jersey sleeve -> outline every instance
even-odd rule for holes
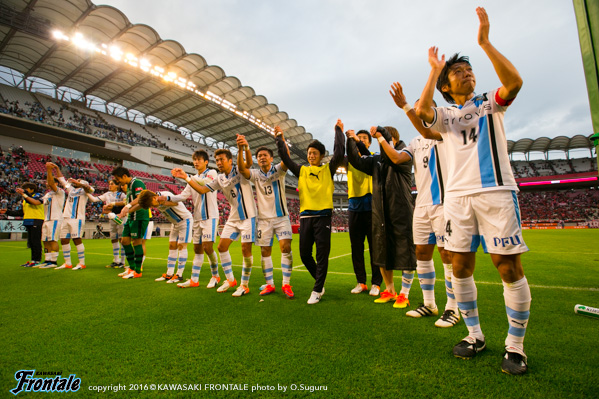
[[[499,95],[499,89],[495,90],[487,93],[488,100],[489,99],[495,108],[496,106],[498,111],[505,111],[512,103],[515,98],[514,98],[510,100],[506,100],[502,99]]]
[[[441,133],[447,133],[447,131],[444,124],[443,123],[445,113],[443,107],[435,107],[434,109],[433,107],[434,115],[433,120],[430,124],[423,121],[423,125],[428,128],[439,131]]]
[[[207,184],[206,183],[206,187],[212,191],[216,191],[217,190],[222,189],[218,179],[215,179],[215,180]]]
[[[179,202],[183,201],[187,199],[191,196],[193,188],[192,188],[188,183],[182,192],[181,192],[177,195],[173,195],[170,200],[173,202]]]
[[[250,169],[250,175],[249,180],[254,183],[255,183],[258,176],[258,170],[256,169]]]

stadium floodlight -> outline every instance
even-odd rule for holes
[[[589,181],[593,181],[598,180],[598,177],[594,176],[595,177],[576,178],[572,179],[550,180],[545,181],[525,182],[519,183],[520,186],[525,186],[548,185],[555,184],[572,183]]]
[[[114,45],[108,45],[102,42],[99,46],[89,41],[79,32],[70,37],[59,30],[54,30],[51,35],[58,41],[69,41],[79,48],[107,56],[118,62],[122,62],[141,70],[165,81],[165,82],[174,84],[220,106],[225,109],[245,119],[256,126],[274,136],[274,128],[253,116],[246,111],[238,112],[236,105],[209,91],[204,93],[196,89],[197,86],[191,81],[181,77],[178,77],[176,73],[172,72],[165,73],[164,68],[152,64],[145,58],[140,59],[132,53],[123,54],[123,51]]]

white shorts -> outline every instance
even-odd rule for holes
[[[117,240],[121,238],[122,238],[123,228],[124,230],[124,223],[126,222],[126,218],[124,222],[123,220],[123,224],[118,224],[111,220],[110,219],[109,225],[110,239],[113,240]]]
[[[149,240],[152,238],[152,234],[154,230],[154,222],[152,221],[151,220],[148,224],[146,231],[144,235],[143,240]]]
[[[185,219],[176,224],[171,224],[171,229],[169,237],[169,242],[188,243],[192,242],[192,231],[193,219],[189,218],[190,219]]]
[[[61,229],[62,220],[49,220],[44,222],[42,226],[42,241],[58,241]]]
[[[444,235],[445,223],[443,205],[436,205],[417,207],[414,209],[413,218],[413,239],[415,245],[422,245],[435,244],[439,247],[444,247]]]
[[[454,252],[476,252],[481,242],[486,253],[507,255],[518,254],[529,251],[522,236],[520,213],[516,191],[493,191],[492,192],[480,193],[465,196],[449,198],[446,197],[444,207],[446,223],[445,234],[445,249]]]
[[[61,239],[65,238],[70,239],[81,238],[85,224],[82,219],[64,219],[62,223],[60,237]]]
[[[255,217],[241,221],[241,220],[232,221],[228,220],[225,225],[221,233],[221,239],[230,239],[234,241],[241,235],[241,243],[254,242],[255,240],[255,223],[256,225]]]
[[[292,231],[289,216],[282,216],[282,217],[263,219],[258,219],[256,233],[256,245],[263,247],[272,247],[274,239],[273,234],[276,234],[278,240],[287,239],[292,239]]]
[[[199,221],[194,221],[193,226],[193,244],[200,244],[203,242],[214,242],[217,236],[218,222],[217,218],[210,219]]]

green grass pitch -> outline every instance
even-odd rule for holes
[[[488,256],[479,252],[475,277],[478,284],[480,318],[489,348],[470,361],[453,358],[451,348],[468,333],[462,320],[454,329],[434,328],[434,319],[411,319],[390,304],[375,304],[368,294],[352,295],[349,291],[355,286],[348,234],[334,234],[325,296],[317,306],[306,305],[314,280],[300,264],[297,235],[293,242],[295,268],[291,280],[297,298],[289,301],[279,289],[274,295],[259,297],[259,287],[263,282],[258,248],[254,248],[254,268],[250,283],[250,294],[239,299],[204,288],[211,275],[206,262],[202,269],[199,288],[181,289],[172,284],[153,282],[166,269],[167,239],[154,239],[149,242],[142,279],[126,280],[115,277],[119,271],[103,267],[111,261],[110,240],[85,240],[87,267],[86,271],[25,269],[18,266],[29,258],[25,242],[1,242],[0,338],[4,343],[0,355],[0,397],[14,397],[9,391],[17,385],[14,375],[18,370],[61,371],[63,376],[74,374],[81,379],[81,389],[64,397],[303,397],[364,398],[392,397],[587,398],[599,396],[599,320],[574,314],[573,308],[578,303],[599,308],[599,230],[524,231],[530,252],[522,256],[533,299],[525,346],[529,359],[529,374],[515,378],[499,371],[507,325],[500,279]],[[132,390],[153,384],[198,384],[202,390],[193,392]],[[436,298],[441,311],[446,303],[441,263],[436,253]],[[241,257],[238,242],[230,248],[236,279],[240,279]],[[423,295],[416,279],[410,295],[411,309],[418,305]],[[127,390],[99,394],[88,389],[92,386],[119,386]],[[207,384],[234,384],[249,391],[208,389]],[[279,251],[273,250],[277,289],[281,280]],[[326,391],[302,391],[301,386],[326,387]],[[19,393],[25,397],[46,397],[48,393]],[[255,386],[273,387],[275,391],[250,391]],[[185,275],[190,277],[192,245]]]

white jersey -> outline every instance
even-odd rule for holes
[[[79,219],[85,222],[86,214],[86,207],[88,200],[87,194],[83,188],[76,188],[70,185],[68,185],[66,190],[67,194],[63,215],[64,219]]]
[[[264,219],[288,216],[285,191],[285,179],[286,171],[279,165],[273,165],[266,174],[260,169],[250,169],[250,180],[253,182],[256,189],[256,194],[258,206],[258,219]]]
[[[441,133],[445,147],[447,167],[447,176],[445,188],[446,197],[454,197],[495,190],[518,190],[512,171],[509,159],[503,121],[504,114],[511,101],[505,101],[498,96],[498,89],[484,94],[473,97],[463,106],[439,107],[435,109],[435,116],[431,127]]]
[[[42,197],[42,201],[44,205],[44,209],[45,221],[63,220],[63,212],[65,200],[65,191],[58,186],[58,190],[55,192],[51,190]]]
[[[215,181],[206,185],[211,191],[220,190],[227,199],[231,207],[229,218],[230,221],[243,220],[256,217],[256,208],[251,185],[249,180],[245,179],[239,172],[237,166],[234,166],[228,176],[223,173],[219,173]]]
[[[194,209],[193,214],[194,220],[198,221],[212,219],[219,217],[217,198],[216,192],[209,192],[205,194],[200,194],[188,184],[187,184],[183,191],[179,194],[172,197],[170,201],[179,202],[186,200],[191,196]],[[206,184],[214,182],[217,178],[217,172],[211,169],[207,169],[200,174],[196,174],[193,179],[199,182]]]
[[[443,150],[444,146],[442,141],[428,139],[418,136],[413,139],[406,147],[398,152],[405,152],[412,158],[413,162],[415,178],[418,194],[416,200],[415,206],[419,207],[442,204],[444,195],[444,180],[446,177],[446,170]]]
[[[96,197],[99,199],[105,204],[108,204],[114,202],[126,202],[126,194],[122,192],[118,191],[116,192],[108,191]]]
[[[158,206],[157,208],[171,223],[176,224],[184,220],[188,219],[192,219],[192,214],[185,206],[181,201],[175,206]],[[160,196],[169,197],[173,198],[174,194],[168,191],[161,191],[156,193]]]

